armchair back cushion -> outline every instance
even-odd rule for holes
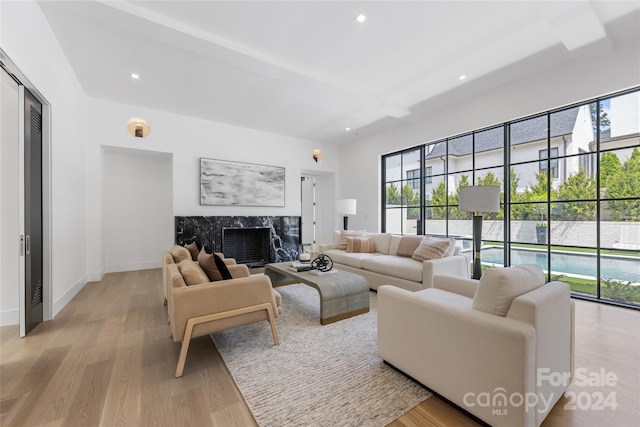
[[[505,268],[490,269],[483,273],[475,293],[473,300],[472,308],[476,310],[500,316],[505,317],[514,299],[545,284],[545,277],[542,268],[536,264],[522,264],[522,265]]]
[[[175,245],[171,248],[170,252],[173,257],[176,264],[184,260],[192,260],[192,258],[191,254],[188,249],[182,246],[176,245]]]

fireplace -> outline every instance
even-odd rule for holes
[[[270,261],[270,227],[256,227],[252,228],[222,228],[222,252],[229,258],[235,258],[238,263],[247,264],[249,268],[257,267],[261,267]]]

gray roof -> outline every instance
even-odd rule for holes
[[[511,123],[511,146],[547,139],[547,116],[545,115],[523,121]],[[476,152],[490,151],[504,148],[504,127],[501,126],[475,133],[475,140]],[[572,133],[575,125],[579,107],[573,108],[551,114],[551,138]],[[449,155],[456,156],[464,156],[472,154],[472,135],[468,134],[460,137],[449,139]],[[433,158],[445,156],[446,152],[446,145],[444,141],[436,144],[432,151],[426,157]]]

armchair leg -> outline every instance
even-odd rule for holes
[[[272,308],[270,304],[267,308],[268,315],[269,317],[269,321],[271,328],[274,340],[274,342],[276,346],[280,344],[279,337],[276,326]]]
[[[183,374],[184,367],[193,329],[194,325],[193,319],[188,319],[185,332],[183,339],[180,353],[175,374],[175,378],[181,377]]]

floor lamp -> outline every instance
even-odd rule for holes
[[[473,221],[474,264],[472,278],[479,280],[482,274],[481,263],[481,256],[480,254],[482,242],[482,212],[498,212],[500,205],[500,186],[465,186],[460,188],[459,199],[459,211],[474,212]]]
[[[356,215],[356,199],[337,199],[336,202],[336,213],[344,215],[343,220],[343,224],[344,230],[348,230],[348,215]]]

